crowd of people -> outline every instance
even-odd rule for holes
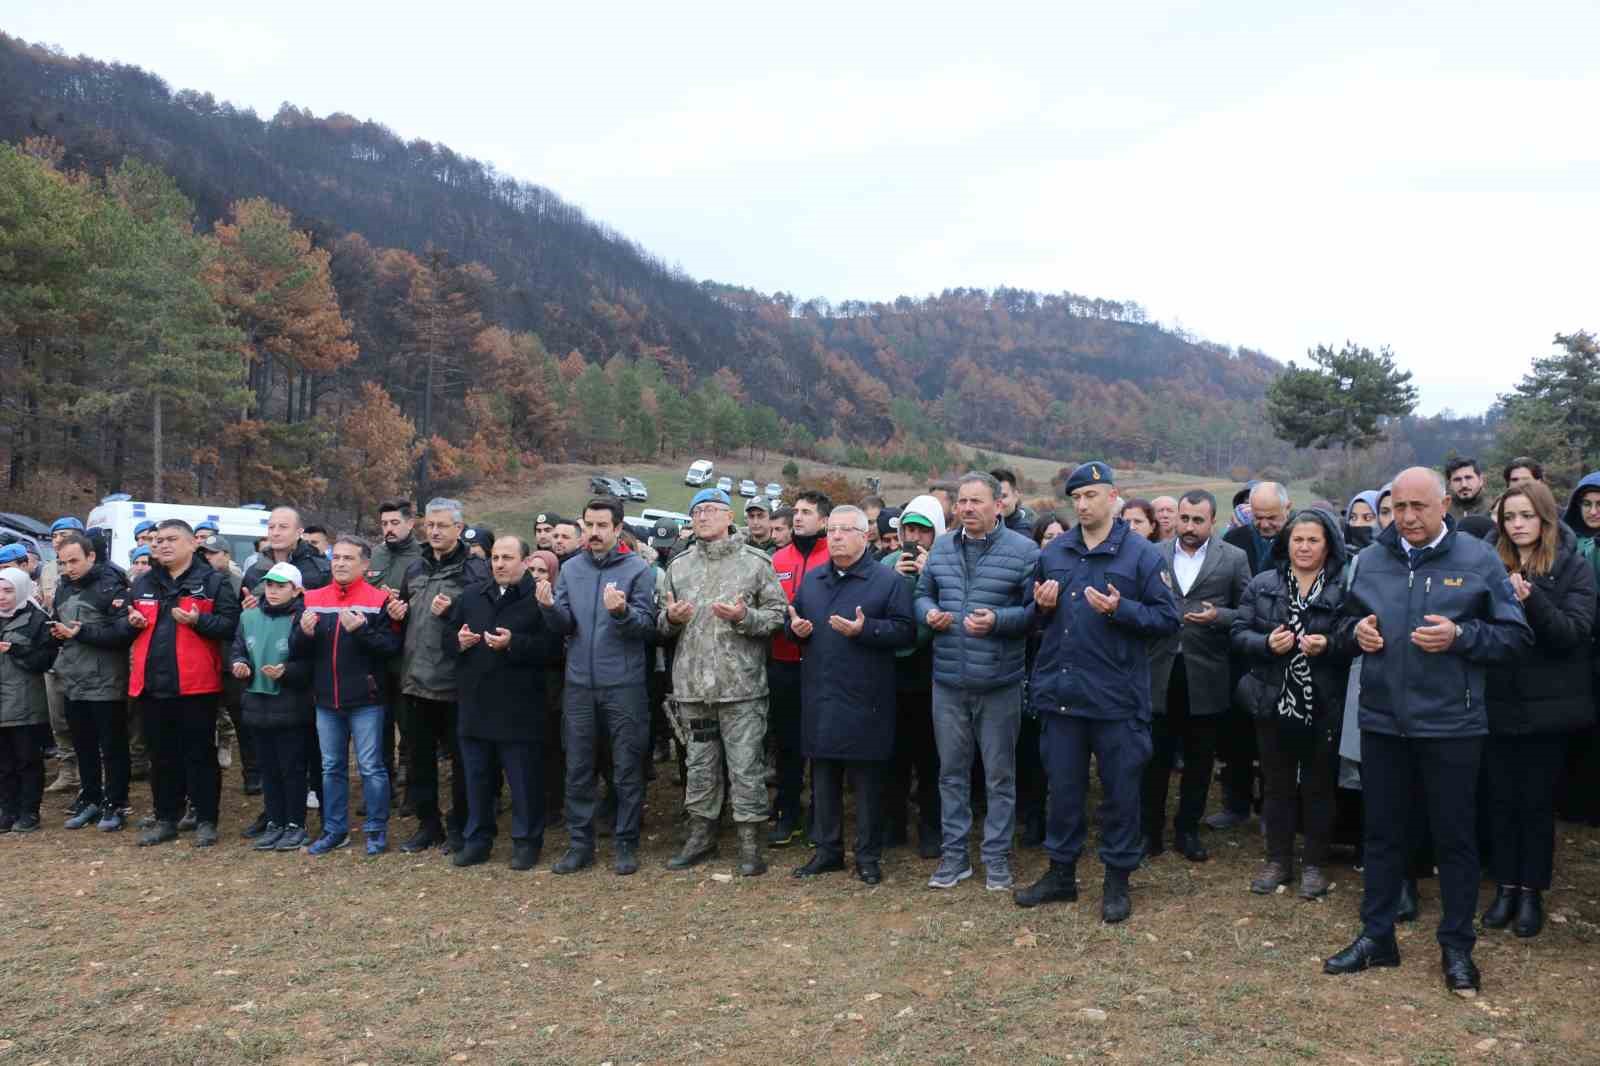
[[[379,543],[306,525],[293,507],[273,509],[255,555],[237,564],[217,531],[172,518],[143,524],[127,573],[110,561],[103,536],[72,516],[54,522],[49,563],[18,543],[0,548],[0,832],[37,832],[46,791],[69,794],[64,829],[120,832],[132,817],[130,781],[148,777],[152,813],[138,825],[138,845],[217,845],[223,774],[238,746],[243,791],[262,805],[243,835],[254,850],[321,856],[359,842],[370,857],[388,851],[391,810],[416,822],[400,851],[444,850],[455,867],[487,862],[509,805],[512,870],[539,865],[547,827],[565,825],[565,846],[550,871],[571,876],[595,865],[605,837],[615,875],[636,874],[647,782],[676,755],[684,830],[666,868],[684,870],[717,855],[725,817],[733,822],[739,875],[765,874],[769,849],[812,847],[797,879],[846,870],[877,885],[886,849],[915,846],[937,891],[972,878],[974,822],[985,888],[1028,908],[1078,898],[1077,864],[1088,842],[1091,755],[1100,784],[1097,840],[1104,922],[1130,917],[1130,874],[1167,853],[1207,862],[1206,832],[1259,822],[1265,847],[1250,892],[1325,896],[1331,851],[1343,841],[1364,875],[1360,936],[1323,963],[1329,974],[1400,964],[1394,925],[1418,917],[1419,879],[1437,874],[1445,986],[1469,993],[1481,982],[1471,955],[1479,926],[1538,936],[1552,874],[1557,815],[1600,825],[1594,686],[1600,471],[1581,480],[1562,511],[1535,460],[1514,460],[1491,501],[1478,463],[1458,458],[1439,471],[1415,467],[1340,507],[1320,500],[1298,509],[1283,484],[1250,482],[1224,510],[1207,490],[1149,500],[1122,497],[1107,463],[1082,463],[1063,485],[1070,510],[1030,512],[1010,471],[972,471],[893,508],[874,495],[848,505],[805,490],[785,507],[757,497],[739,518],[726,492],[698,491],[686,530],[669,521],[636,538],[615,498],[590,499],[579,518],[538,514],[533,540],[468,524],[457,500],[383,503]],[[1015,848],[1043,848],[1049,866],[1032,885],[1015,881]],[[1497,886],[1486,912],[1476,913],[1485,868]],[[854,795],[854,840],[845,846],[846,791]],[[351,826],[350,750],[361,785]],[[60,760],[57,780],[45,786],[46,756]]]

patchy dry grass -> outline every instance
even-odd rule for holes
[[[545,865],[529,875],[509,872],[504,845],[488,866],[456,871],[443,857],[257,855],[238,844],[237,831],[252,812],[230,787],[222,847],[135,849],[133,834],[65,833],[53,809],[45,833],[0,837],[0,929],[5,975],[0,1024],[0,1063],[701,1063],[1337,1063],[1342,1064],[1593,1063],[1600,1059],[1600,1025],[1592,1008],[1600,988],[1600,833],[1563,826],[1549,929],[1531,943],[1497,932],[1479,941],[1486,994],[1472,1003],[1443,992],[1431,932],[1437,894],[1426,885],[1423,923],[1404,932],[1403,967],[1347,979],[1323,977],[1318,960],[1355,933],[1359,875],[1339,866],[1331,898],[1316,905],[1246,892],[1260,839],[1250,832],[1209,834],[1214,860],[1197,867],[1170,853],[1134,877],[1135,917],[1117,928],[1098,922],[1099,865],[1081,865],[1082,901],[1025,913],[973,880],[946,894],[923,887],[931,864],[896,850],[875,889],[838,874],[802,885],[786,874],[806,853],[772,852],[773,873],[752,881],[715,879],[731,870],[727,858],[683,875],[661,868],[676,841],[674,788],[667,773],[653,785],[641,874],[618,879],[602,865],[568,879],[548,874],[565,834],[548,834]],[[1045,863],[1039,852],[1019,853],[1019,875],[1032,878]]]

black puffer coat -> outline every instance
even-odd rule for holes
[[[1522,606],[1534,634],[1534,647],[1516,662],[1490,668],[1487,685],[1489,726],[1491,734],[1558,733],[1582,729],[1595,724],[1595,705],[1592,697],[1593,653],[1592,633],[1596,612],[1596,582],[1593,567],[1578,551],[1576,536],[1564,525],[1557,560],[1549,573],[1531,579],[1532,590]]]

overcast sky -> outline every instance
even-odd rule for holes
[[[0,30],[88,55],[144,66],[177,87],[205,90],[270,117],[281,102],[378,120],[404,136],[432,139],[552,189],[694,276],[839,301],[1004,285],[1140,301],[1161,322],[1288,360],[1320,342],[1390,345],[1421,386],[1423,412],[1483,410],[1562,332],[1600,328],[1595,239],[1600,235],[1599,4],[1342,2],[1336,12],[1296,14],[1285,3],[963,4],[420,4],[280,0],[234,16],[237,5],[13,0],[0,9]]]

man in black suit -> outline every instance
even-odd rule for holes
[[[1180,632],[1153,645],[1151,658],[1153,717],[1152,724],[1153,756],[1143,772],[1142,817],[1145,853],[1149,858],[1163,851],[1163,825],[1174,754],[1181,749],[1184,761],[1175,826],[1175,849],[1191,861],[1205,861],[1209,856],[1199,840],[1198,830],[1215,758],[1218,728],[1231,705],[1230,626],[1252,572],[1244,551],[1214,536],[1216,500],[1209,492],[1197,490],[1185,494],[1178,503],[1177,537],[1160,544],[1165,576],[1178,600],[1183,622]]]

